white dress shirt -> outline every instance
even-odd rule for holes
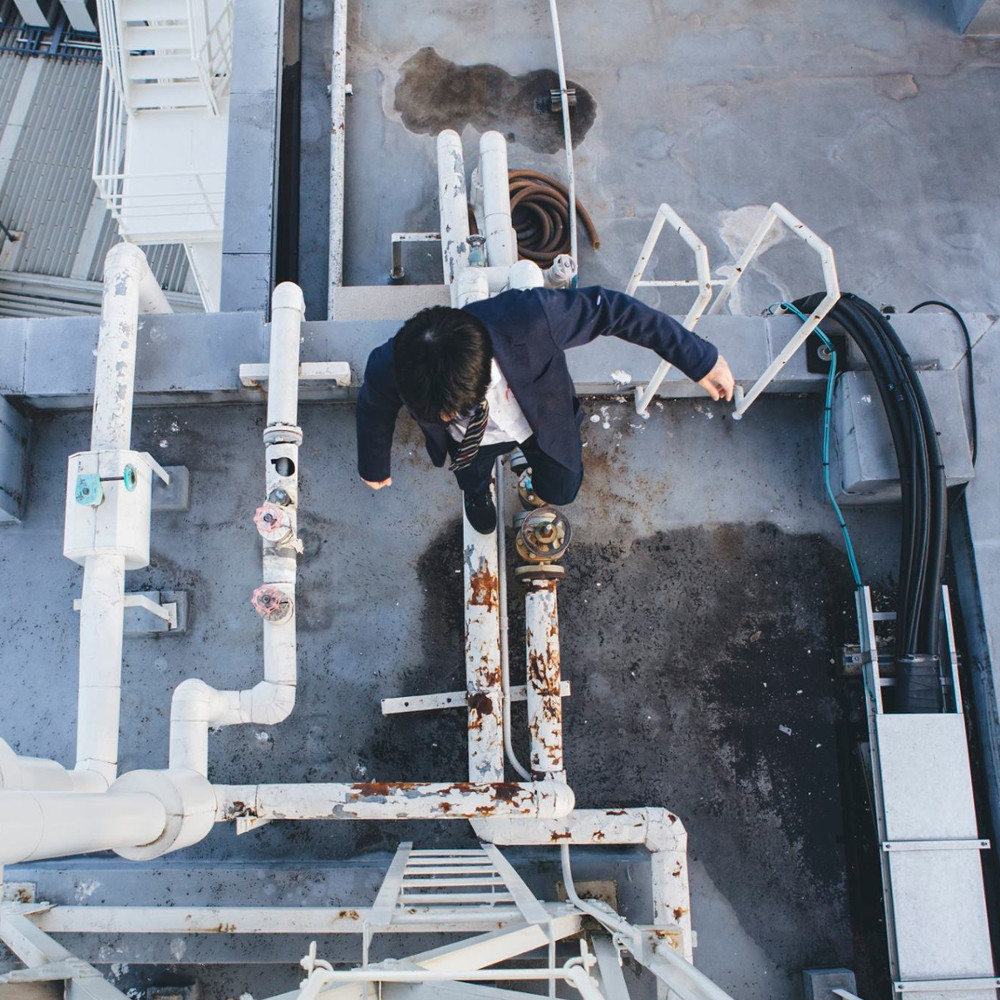
[[[521,443],[531,437],[533,431],[523,413],[495,359],[491,360],[491,380],[485,393],[489,408],[489,419],[481,442],[482,446],[513,441]],[[448,425],[448,432],[455,440],[460,442],[464,436],[470,414],[465,414],[452,420]]]

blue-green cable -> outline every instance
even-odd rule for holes
[[[837,354],[830,340],[817,325],[814,331],[830,353],[830,364],[826,387],[824,414],[822,457],[823,479],[825,490],[842,532],[848,560],[856,587],[863,586],[860,572],[846,522],[833,492],[830,480],[830,470],[829,451],[833,392],[836,374]],[[800,310],[790,303],[782,302],[781,307],[797,316],[804,322],[808,319]]]

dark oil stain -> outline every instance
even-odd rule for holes
[[[555,153],[563,148],[562,115],[550,110],[550,90],[559,88],[558,75],[552,70],[540,69],[515,77],[499,67],[487,64],[462,66],[440,57],[432,47],[424,47],[403,64],[395,91],[395,108],[401,115],[404,126],[413,133],[435,134],[450,127],[460,133],[467,123],[480,132],[494,129],[505,133],[509,142],[518,142],[537,152]],[[596,104],[591,94],[577,83],[567,80],[567,87],[576,90],[577,98],[570,115],[574,145],[579,145],[596,118]]]
[[[850,576],[842,553],[822,536],[788,534],[767,523],[684,528],[637,539],[624,534],[599,544],[577,536],[565,559],[567,574],[558,591],[563,675],[574,687],[564,706],[566,767],[580,807],[666,806],[678,815],[689,831],[692,856],[700,860],[762,946],[781,960],[849,962],[851,930],[847,911],[837,736],[839,724],[835,660],[844,641],[855,641]],[[809,953],[792,954],[811,938]],[[512,682],[519,682],[512,658]]]

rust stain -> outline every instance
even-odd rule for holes
[[[224,934],[235,934],[237,931],[236,925],[232,923],[219,923],[214,929],[216,932]]]
[[[358,798],[371,796],[382,797],[390,796],[393,792],[414,790],[420,787],[418,783],[410,782],[365,782],[361,783],[353,783],[350,787],[356,794],[352,796],[352,801],[357,801]]]
[[[492,612],[498,610],[498,596],[499,592],[498,579],[496,573],[490,573],[487,566],[484,566],[470,575],[469,584],[471,593],[469,599],[469,605],[481,606]]]
[[[606,835],[603,831],[599,830],[595,830],[593,833],[593,839],[596,841],[603,841]]]
[[[606,815],[611,816],[618,816],[626,814],[626,809],[612,809],[606,810]]]
[[[452,808],[452,804],[446,801],[442,801],[440,805],[441,812],[447,815],[451,812]]]
[[[494,784],[494,796],[498,802],[506,802],[511,803],[517,801],[521,793],[521,788],[517,783],[507,782],[502,782]]]
[[[355,909],[343,909],[338,912],[338,919],[360,920],[360,913]]]
[[[678,921],[688,912],[686,908],[678,906],[673,908],[673,914],[675,921]]]
[[[553,831],[550,835],[550,842],[557,843],[562,840],[566,840],[571,838],[571,833],[568,831]]]
[[[482,691],[467,692],[467,702],[470,713],[469,726],[473,728],[480,726],[483,716],[492,716],[494,710],[493,701],[489,694]]]
[[[227,813],[227,819],[233,819],[247,817],[254,818],[258,815],[256,810],[252,807],[241,801],[234,801],[231,805]]]

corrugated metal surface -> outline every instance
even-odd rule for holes
[[[0,197],[0,215],[11,228],[26,231],[25,249],[18,263],[18,270],[64,276],[70,273],[93,194],[91,163],[100,67],[92,63],[46,60],[27,119]]]
[[[11,229],[25,231],[24,248],[13,258],[13,272],[66,278],[71,274],[95,192],[91,175],[100,68],[99,64],[70,60],[46,59],[19,139],[0,192],[0,219]],[[182,245],[143,247],[154,273],[167,290],[183,290],[190,270]],[[26,65],[30,57],[0,51],[0,133],[6,123]],[[83,249],[92,255],[86,272],[90,281],[100,281],[107,250],[120,239],[116,223],[109,213],[105,216],[95,250]],[[6,296],[0,298],[0,315],[20,314]],[[23,308],[34,309],[36,303],[25,303]]]
[[[189,270],[188,260],[183,246],[179,244],[156,246],[141,246],[150,264],[151,269],[163,288],[179,291],[184,289]],[[89,280],[101,281],[103,272],[103,262],[109,249],[120,240],[117,224],[109,213],[105,220],[91,261],[87,273]]]
[[[15,95],[20,84],[27,61],[26,56],[8,52],[0,52],[0,131],[6,126]]]

